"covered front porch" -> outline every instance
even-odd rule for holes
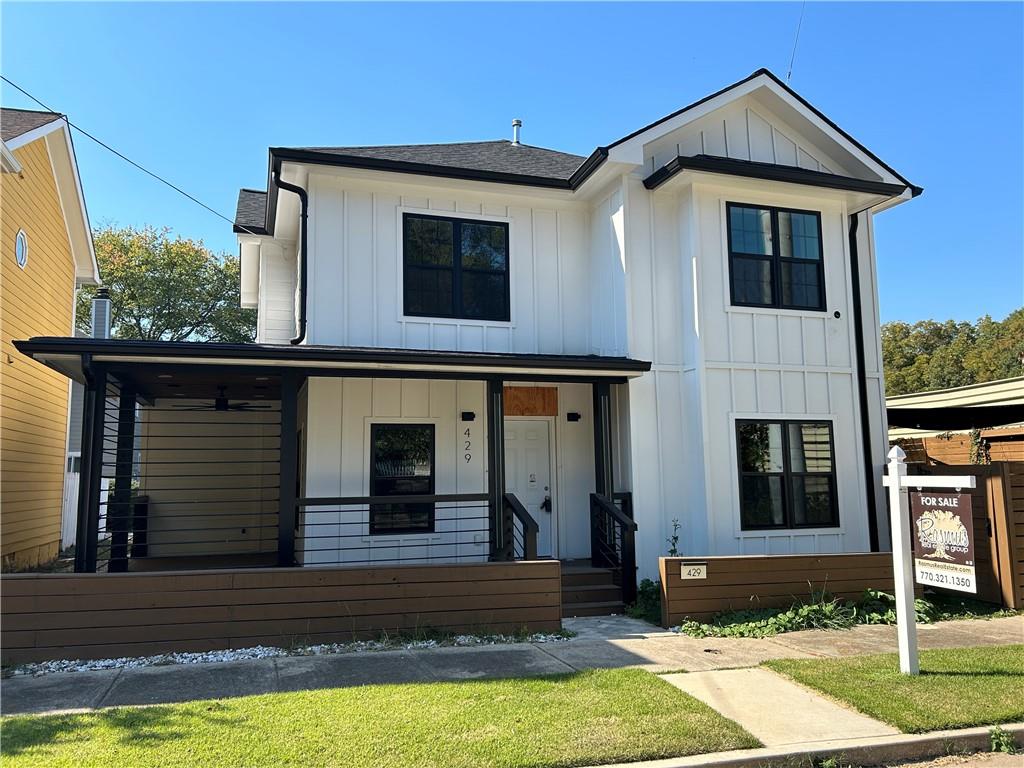
[[[87,385],[75,567],[78,572],[325,566],[443,565],[543,559],[571,560],[567,573],[595,566],[608,572],[627,603],[635,592],[634,524],[628,490],[615,482],[628,464],[628,410],[624,406],[626,381],[648,369],[647,363],[620,358],[216,344],[162,343],[84,339],[37,339],[19,343],[25,352]],[[596,587],[592,576],[570,577],[568,587]]]

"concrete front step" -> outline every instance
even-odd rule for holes
[[[578,603],[563,603],[562,610],[562,614],[563,618],[590,616],[595,616],[622,615],[624,612],[624,604],[620,601],[598,601],[600,602]]]

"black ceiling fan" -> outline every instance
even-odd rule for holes
[[[193,411],[246,411],[268,409],[272,408],[272,405],[267,403],[259,404],[245,402],[233,403],[229,402],[226,392],[226,386],[217,386],[218,395],[211,403],[196,405],[175,405],[174,407],[182,410]]]

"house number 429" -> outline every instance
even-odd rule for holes
[[[466,463],[470,463],[472,460],[472,449],[471,428],[467,427],[463,433],[463,441],[464,459]]]

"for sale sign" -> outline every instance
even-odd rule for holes
[[[971,498],[969,494],[934,491],[910,493],[914,539],[915,580],[920,584],[973,593],[977,592],[975,568]]]

